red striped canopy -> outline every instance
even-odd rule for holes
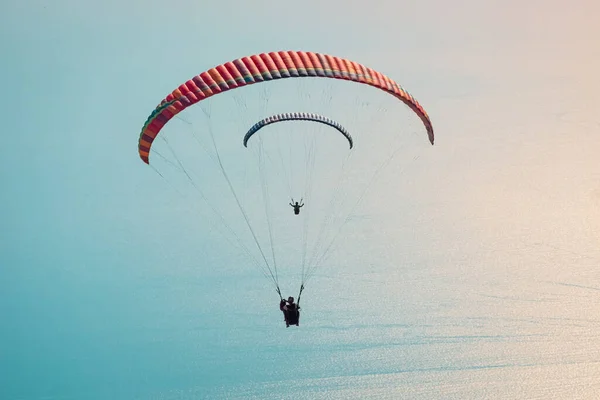
[[[403,102],[417,114],[425,126],[430,143],[434,144],[434,136],[432,124],[425,110],[412,96],[393,80],[378,72],[353,61],[325,54],[299,51],[279,51],[243,57],[217,66],[199,74],[181,85],[165,98],[150,115],[143,126],[138,143],[139,156],[145,163],[149,163],[149,155],[152,144],[157,135],[170,119],[186,108],[219,93],[256,83],[285,78],[308,77],[319,77],[348,80],[376,87],[394,96]]]

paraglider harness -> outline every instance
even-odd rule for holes
[[[300,301],[301,295],[304,287],[302,284],[300,290],[298,297],[298,299],[295,305],[295,308],[291,310],[283,308],[286,307],[287,300],[283,299],[279,288],[276,289],[280,297],[280,309],[284,314],[285,321],[288,328],[290,325],[294,325],[299,326],[300,310]]]

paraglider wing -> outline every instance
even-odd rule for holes
[[[347,130],[339,123],[329,118],[317,114],[300,112],[301,113],[286,113],[274,115],[266,118],[258,122],[254,125],[251,128],[246,134],[243,140],[244,147],[247,147],[248,140],[257,132],[264,127],[274,123],[286,121],[300,121],[300,120],[316,122],[324,124],[336,129],[348,140],[350,148],[351,150],[353,146],[353,139]]]
[[[417,114],[425,126],[430,143],[434,144],[434,134],[432,125],[428,115],[421,105],[397,83],[379,72],[352,61],[333,56],[318,53],[295,51],[279,51],[245,57],[220,65],[201,73],[178,87],[159,104],[147,119],[141,131],[138,146],[139,156],[145,163],[149,163],[149,155],[154,139],[169,120],[186,108],[219,93],[251,84],[285,78],[306,77],[320,77],[347,80],[369,85],[382,90],[394,96],[403,102]]]

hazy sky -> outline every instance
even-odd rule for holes
[[[424,150],[404,189],[413,190],[412,202],[405,196],[399,215],[389,217],[387,229],[372,227],[369,245],[379,244],[393,255],[372,255],[376,259],[410,259],[432,265],[441,261],[455,265],[452,284],[441,289],[450,292],[477,281],[507,287],[520,280],[600,288],[596,267],[600,259],[600,117],[600,78],[600,2],[592,0],[477,1],[473,0],[365,1],[244,2],[144,1],[22,0],[0,5],[2,145],[0,149],[0,298],[0,397],[11,399],[70,396],[68,378],[50,375],[47,370],[87,365],[77,354],[101,350],[94,344],[103,337],[119,335],[115,327],[120,325],[132,342],[117,342],[117,346],[135,346],[135,334],[153,317],[174,312],[192,291],[194,299],[220,309],[218,282],[236,271],[219,256],[225,246],[190,222],[188,213],[172,207],[174,196],[137,154],[137,142],[142,124],[159,101],[180,83],[215,65],[249,54],[288,49],[321,52],[355,60],[385,73],[406,87],[428,111],[436,132],[436,146]],[[582,318],[599,309],[597,297],[571,308],[564,308],[566,314]],[[183,283],[210,276],[203,295]],[[242,284],[228,287],[227,296],[252,292]],[[113,382],[96,371],[77,379]],[[380,207],[392,207],[397,194],[392,187]],[[415,233],[408,233],[403,216],[416,223]],[[219,313],[205,311],[207,320],[219,323]],[[90,357],[97,364],[112,365],[108,357]],[[253,298],[262,308],[270,296]],[[63,350],[71,344],[85,350]],[[39,390],[24,389],[35,381]],[[208,262],[198,265],[198,253]],[[140,374],[139,382],[152,378]]]

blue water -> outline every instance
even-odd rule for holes
[[[32,293],[31,303],[21,305],[19,316],[2,328],[8,335],[3,341],[2,399],[249,399],[442,398],[592,398],[599,388],[595,380],[600,361],[597,345],[599,320],[593,315],[572,310],[591,301],[592,310],[598,296],[589,290],[548,282],[527,283],[483,282],[480,277],[451,270],[450,264],[378,266],[373,264],[364,272],[333,266],[321,273],[303,296],[301,326],[285,328],[275,292],[266,289],[268,281],[250,274],[227,273],[219,278],[193,271],[161,277],[153,272],[149,278],[108,283],[102,288],[91,282],[66,282],[61,291]],[[498,278],[497,271],[490,269],[487,276]]]

